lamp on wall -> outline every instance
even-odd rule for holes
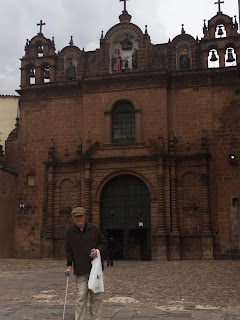
[[[237,163],[236,156],[233,154],[229,154],[229,160],[230,164],[232,164],[236,165]]]

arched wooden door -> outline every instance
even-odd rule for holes
[[[140,179],[131,175],[119,175],[108,182],[104,187],[101,194],[101,228],[107,239],[111,234],[115,237],[118,247],[116,254],[116,258],[127,260],[133,259],[142,260],[151,260],[151,220],[150,199],[150,195],[147,185]]]

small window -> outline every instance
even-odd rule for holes
[[[232,207],[239,207],[239,198],[232,198]]]
[[[28,182],[28,186],[33,186],[35,181],[34,177],[35,179],[35,177],[33,174],[29,174],[27,177]]]
[[[118,143],[135,142],[135,110],[132,104],[127,102],[126,102],[118,104],[118,105],[114,108],[112,116],[112,142],[114,143]]]

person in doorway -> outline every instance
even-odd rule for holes
[[[113,266],[114,254],[115,254],[116,244],[114,237],[111,235],[108,240],[107,243],[107,266],[111,265],[112,266]]]
[[[86,221],[85,210],[83,207],[76,207],[71,212],[73,225],[68,228],[66,232],[65,248],[67,259],[67,268],[64,272],[68,271],[71,274],[73,264],[74,274],[76,277],[77,298],[75,312],[75,320],[86,320],[86,314],[88,295],[90,292],[90,320],[100,320],[103,300],[103,293],[94,293],[88,289],[88,280],[92,265],[91,260],[97,257],[97,248],[100,252],[102,260],[102,268],[103,266],[103,257],[106,246],[106,241],[100,229],[95,225]]]

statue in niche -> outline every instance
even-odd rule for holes
[[[76,78],[76,70],[75,66],[72,62],[72,60],[70,57],[68,60],[68,66],[66,70],[66,78],[69,80],[75,80]]]
[[[118,42],[122,45],[122,50],[132,50],[132,44],[133,44],[130,39],[129,39],[127,34],[125,34],[124,39],[121,41]]]
[[[122,66],[122,59],[120,55],[120,50],[118,49],[116,49],[112,59],[112,69],[113,71],[117,71],[121,70]]]
[[[134,51],[132,55],[132,67],[133,69],[137,69],[138,67],[138,51],[135,47],[134,50]]]
[[[122,72],[125,72],[129,67],[129,63],[128,58],[130,57],[124,57],[126,58],[122,59],[122,70],[121,68]]]
[[[184,48],[181,55],[180,54],[179,61],[179,67],[181,70],[185,70],[189,69],[190,65],[190,58],[188,54],[188,52],[186,48]]]

